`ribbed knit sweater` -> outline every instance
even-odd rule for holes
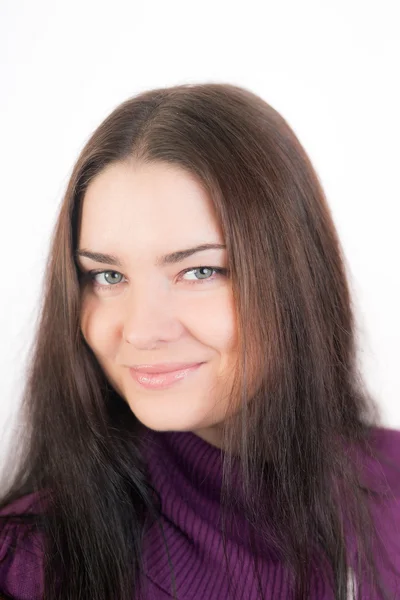
[[[152,483],[161,496],[161,519],[175,575],[177,600],[260,600],[250,549],[241,532],[244,527],[239,513],[235,514],[237,535],[232,534],[227,541],[227,555],[229,563],[229,576],[226,571],[219,517],[222,464],[222,451],[191,432],[155,432],[146,428],[148,465]],[[13,554],[9,546],[19,542],[23,525],[7,523],[0,532],[0,591],[17,600],[38,600],[42,598],[43,567],[39,544],[25,540]],[[398,471],[376,463],[367,465],[368,472],[383,475],[393,493],[391,499],[385,502],[385,509],[372,510],[381,535],[393,563],[400,574],[400,484]],[[168,559],[159,525],[155,522],[146,533],[144,545],[144,561],[147,587],[146,600],[165,600],[173,597]],[[290,595],[281,563],[273,552],[265,548],[262,558],[260,573],[264,600],[290,599]],[[400,468],[400,431],[376,427],[376,447]],[[333,592],[316,569],[311,580],[311,600],[333,600]],[[25,512],[34,506],[35,496],[30,494],[2,510],[1,515],[12,511]],[[400,578],[382,568],[381,572],[393,598],[400,600]],[[352,590],[354,574],[350,567],[348,574],[348,600],[382,600],[365,589],[362,599],[357,599]],[[356,552],[352,552],[352,561],[356,560]]]

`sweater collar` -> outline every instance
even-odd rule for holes
[[[155,431],[146,427],[144,432],[148,450],[153,457],[155,455],[164,462],[166,468],[179,470],[180,474],[199,489],[212,496],[219,496],[221,488],[222,470],[223,450],[209,443],[191,431]],[[173,471],[169,475],[174,476]]]

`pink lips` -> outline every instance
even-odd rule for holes
[[[175,367],[174,363],[163,367],[159,366],[144,366],[137,369],[130,368],[129,371],[134,380],[143,387],[150,389],[164,389],[176,383],[185,379],[192,373],[197,371],[200,366],[205,363],[196,363],[198,364],[186,365],[183,368],[178,366],[175,370],[169,370]],[[154,372],[154,368],[161,369],[165,369],[161,372]],[[164,370],[168,368],[168,372]]]
[[[201,363],[196,362],[196,363],[171,362],[169,363],[162,363],[135,365],[131,366],[131,368],[137,371],[145,373],[156,373],[156,374],[181,370],[200,364]]]

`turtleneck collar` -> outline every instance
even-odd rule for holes
[[[187,481],[196,486],[198,490],[202,490],[211,496],[215,494],[219,497],[221,486],[223,451],[206,441],[196,434],[190,431],[155,431],[146,427],[144,435],[147,443],[147,449],[152,455],[156,454],[164,463],[168,469],[176,469]],[[174,476],[171,471],[165,475]]]

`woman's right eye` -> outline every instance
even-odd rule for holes
[[[118,272],[111,270],[106,270],[102,271],[96,270],[98,271],[89,271],[87,274],[89,278],[93,283],[94,287],[102,289],[113,287],[116,287],[121,281],[113,281],[112,277],[110,282],[105,276],[109,274],[116,275],[122,278],[124,276]],[[105,277],[106,284],[99,283],[96,281],[96,277],[101,275]]]

